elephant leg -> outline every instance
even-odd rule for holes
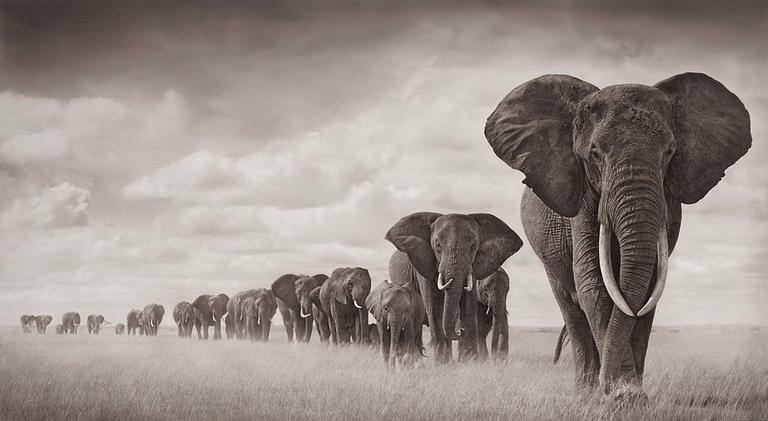
[[[490,333],[492,322],[492,315],[486,313],[489,307],[481,303],[478,303],[477,320],[478,331],[477,335],[478,341],[478,354],[481,359],[485,359],[488,355],[487,338],[489,331]],[[492,350],[496,350],[495,342],[492,341]]]
[[[328,324],[328,317],[325,315],[320,315],[317,320],[317,324],[320,332],[321,341],[326,342],[330,342],[331,333]]]
[[[654,317],[655,313],[655,308],[648,315],[639,318],[633,331],[630,338],[630,346],[634,361],[635,377],[627,380],[636,384],[642,386],[646,353]]]
[[[380,344],[382,355],[383,360],[385,367],[389,368],[390,364],[389,362],[390,356],[390,344],[391,340],[390,335],[384,324],[377,323],[377,329],[379,333],[380,339]]]
[[[218,340],[222,338],[221,331],[221,318],[215,320],[214,325],[214,340]]]
[[[418,276],[418,282],[429,325],[431,340],[430,345],[434,355],[436,364],[444,364],[450,362],[452,358],[451,345],[445,336],[442,327],[443,299],[443,294],[438,292],[434,286],[425,278]]]
[[[331,318],[332,324],[331,329],[335,331],[336,335],[335,335],[337,343],[340,345],[346,342],[348,335],[345,331],[346,329],[346,322],[345,318],[340,309],[339,306],[332,302],[331,306]]]
[[[509,345],[509,329],[508,316],[505,314],[503,314],[498,321],[494,319],[494,322],[499,322],[500,324],[500,334],[498,338],[499,346],[497,351],[494,356],[500,359],[504,359],[508,355]]]
[[[581,295],[577,303],[570,293],[564,289],[558,281],[550,278],[550,284],[556,300],[559,306],[568,332],[571,338],[571,345],[575,369],[575,382],[578,390],[591,390],[597,386],[598,377],[600,366],[598,349],[594,339],[589,320],[580,307]]]
[[[180,322],[177,326],[178,334],[179,337],[183,337],[184,335],[182,328],[182,324]]]
[[[460,314],[462,327],[464,331],[459,341],[459,353],[458,358],[459,362],[464,362],[469,361],[477,357],[478,340],[477,331],[477,300],[474,294],[462,294],[460,301]]]
[[[201,326],[201,322],[198,320],[196,320],[195,323],[195,327],[197,334],[199,340],[202,340]]]
[[[313,317],[311,316],[305,319],[306,324],[305,325],[305,337],[304,342],[305,342],[309,343],[312,335],[313,325]]]
[[[202,321],[202,327],[203,339],[207,340],[209,337],[209,331],[208,333],[209,326],[208,322],[207,317],[204,317]]]

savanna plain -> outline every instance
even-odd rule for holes
[[[387,371],[375,349],[355,347],[329,347],[320,343],[286,344],[281,326],[275,326],[269,343],[179,339],[172,328],[163,327],[157,337],[115,336],[110,327],[98,336],[79,335],[23,334],[18,327],[0,327],[0,419],[19,419],[342,419],[439,420],[448,419],[768,419],[768,329],[761,327],[658,327],[651,336],[644,388],[650,399],[646,406],[616,405],[595,394],[580,398],[574,391],[570,347],[556,366],[551,362],[557,329],[514,328],[510,334],[510,355],[504,362],[477,362],[436,368],[428,357],[411,370]]]

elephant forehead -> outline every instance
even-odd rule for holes
[[[467,215],[455,214],[448,214],[440,217],[433,223],[432,228],[434,236],[441,240],[472,241],[479,239],[479,225],[473,218]]]
[[[580,105],[579,110],[583,111],[588,108],[593,109],[602,107],[624,109],[628,107],[643,107],[647,109],[661,113],[667,116],[671,115],[672,109],[672,102],[670,98],[660,90],[654,87],[636,84],[621,84],[606,87],[588,96]]]

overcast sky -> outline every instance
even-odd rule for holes
[[[399,217],[418,211],[495,213],[523,237],[519,213],[522,176],[495,157],[483,136],[484,121],[510,89],[545,73],[567,73],[602,87],[620,83],[652,84],[686,70],[710,74],[739,96],[752,116],[753,147],[700,203],[684,207],[682,234],[670,263],[669,281],[656,315],[657,324],[768,323],[768,222],[768,123],[768,3],[680,4],[521,3],[507,6],[444,4],[405,6],[387,3],[374,8],[292,2],[280,7],[249,8],[212,2],[145,5],[136,2],[62,3],[4,2],[0,5],[0,283],[0,323],[18,323],[18,315],[49,313],[58,321],[62,312],[103,313],[113,322],[123,321],[128,310],[153,302],[164,303],[168,317],[175,302],[205,294],[267,286],[282,273],[329,273],[337,266],[367,266],[376,284],[384,279],[393,247],[382,237]],[[512,325],[560,325],[561,319],[543,269],[527,244],[504,265],[512,282],[508,301]]]

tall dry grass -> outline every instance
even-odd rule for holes
[[[116,337],[110,330],[99,336],[25,335],[7,327],[0,332],[0,419],[376,419],[404,420],[419,419],[693,419],[768,419],[768,331],[761,329],[702,329],[658,330],[652,335],[644,389],[651,399],[647,406],[617,407],[596,396],[579,399],[573,391],[573,369],[568,352],[561,364],[553,367],[551,360],[556,331],[512,330],[510,358],[502,363],[473,363],[435,368],[429,360],[414,370],[386,372],[378,354],[372,350],[349,347],[332,349],[317,343],[306,345],[286,344],[279,326],[270,344],[229,341],[180,340],[170,328],[163,329],[157,337]]]

